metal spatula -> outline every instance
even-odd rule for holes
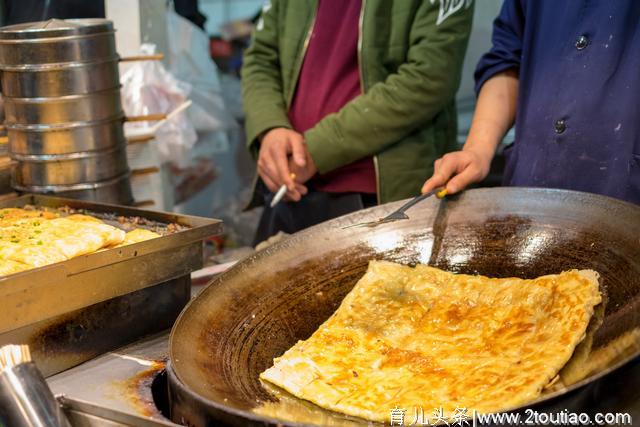
[[[446,196],[447,192],[445,188],[441,187],[415,197],[395,211],[383,218],[373,221],[354,224],[342,228],[344,229],[354,227],[374,227],[381,224],[409,218],[405,212],[410,208],[416,204],[434,195],[438,198],[442,198]]]

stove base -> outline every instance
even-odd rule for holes
[[[175,320],[190,298],[191,278],[187,275],[102,302],[62,315],[4,333],[0,335],[0,345],[12,343],[29,344],[33,358],[41,372],[46,377],[70,368],[104,353],[134,342],[142,337],[171,328]]]

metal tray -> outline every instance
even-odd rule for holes
[[[0,299],[2,306],[0,313],[0,342],[4,333],[35,323],[161,283],[187,275],[191,272],[202,267],[202,239],[222,232],[222,223],[218,220],[104,204],[39,195],[26,195],[13,199],[0,202],[0,208],[31,206],[46,208],[62,208],[66,206],[76,210],[82,210],[119,227],[118,217],[141,218],[147,223],[136,227],[150,228],[163,234],[169,224],[180,225],[180,230],[155,239],[81,256],[67,261],[29,270],[0,278]]]

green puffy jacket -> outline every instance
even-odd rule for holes
[[[373,156],[377,179],[378,201],[383,203],[418,195],[423,181],[432,174],[434,161],[444,153],[456,149],[457,120],[454,99],[458,86],[473,15],[472,0],[362,0],[358,50],[362,94],[348,103],[338,112],[327,116],[304,134],[305,143],[320,173],[325,173],[364,157]],[[255,155],[258,150],[257,137],[270,128],[279,127],[291,128],[287,115],[314,22],[317,0],[272,0],[264,9],[251,43],[245,54],[242,72],[243,103],[246,114],[247,144]]]

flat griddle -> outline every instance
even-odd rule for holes
[[[571,191],[527,188],[492,188],[467,191],[458,196],[429,200],[408,211],[411,219],[369,228],[342,228],[347,225],[379,219],[398,208],[402,202],[375,207],[324,223],[297,234],[244,260],[216,279],[183,311],[173,328],[170,340],[169,388],[172,420],[194,426],[217,425],[222,422],[234,425],[367,425],[364,421],[335,414],[282,393],[275,395],[260,383],[258,375],[298,340],[306,339],[330,316],[363,273],[370,259],[383,259],[407,264],[426,263],[450,271],[499,277],[533,278],[570,269],[593,269],[601,273],[601,289],[606,296],[599,319],[594,318],[584,359],[575,359],[583,364],[609,353],[586,378],[551,388],[530,406],[545,412],[570,408],[569,399],[577,400],[586,386],[595,386],[607,373],[640,356],[640,207],[606,197]]]
[[[0,344],[11,342],[29,342],[41,369],[47,375],[73,365],[106,348],[104,343],[109,342],[117,345],[121,336],[130,333],[133,339],[135,329],[141,333],[151,330],[154,323],[170,326],[177,313],[189,297],[189,273],[202,267],[203,261],[202,239],[221,233],[222,224],[219,220],[39,195],[26,195],[0,202],[0,208],[16,207],[40,210],[53,210],[63,214],[80,213],[94,216],[122,229],[145,228],[158,232],[161,237],[150,240],[80,256],[66,261],[29,270],[0,278]]]

